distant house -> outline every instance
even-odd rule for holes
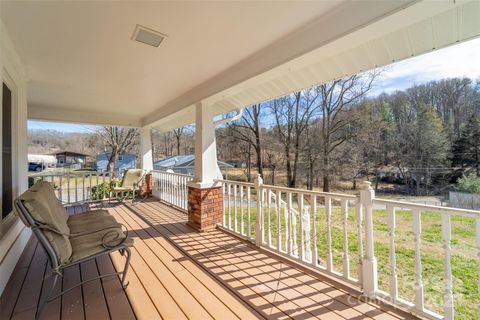
[[[154,169],[162,171],[171,170],[176,173],[186,174],[193,175],[195,168],[195,155],[181,155],[179,156],[173,156],[165,158],[154,163]],[[235,167],[225,162],[217,161],[218,166],[220,170],[226,170]]]
[[[67,151],[61,151],[63,152],[59,152],[52,154],[56,157],[57,161],[57,167],[73,167],[79,169],[84,167],[86,162],[87,155],[79,153]]]
[[[136,167],[136,155],[129,153],[122,153],[118,158],[115,164],[115,172],[117,175],[121,174],[124,170],[131,169]],[[109,160],[111,156],[111,153],[103,153],[96,156],[96,167],[98,172],[106,172]]]

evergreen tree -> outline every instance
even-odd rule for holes
[[[475,168],[477,177],[480,177],[480,117],[476,116],[471,116],[466,124],[462,127],[460,137],[456,140],[452,150],[453,156],[453,164],[456,165],[462,166],[462,168],[469,167]]]

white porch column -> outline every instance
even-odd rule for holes
[[[188,184],[188,224],[196,229],[200,231],[207,231],[215,228],[217,224],[221,224],[223,220],[223,193],[221,184],[218,184],[213,181],[219,177],[219,171],[217,163],[215,132],[215,127],[213,119],[214,115],[212,111],[208,106],[197,103],[195,109],[196,119],[195,142],[195,175],[194,180]]]
[[[218,171],[215,136],[215,128],[213,119],[214,115],[210,107],[198,102],[195,107],[196,118],[195,139],[195,174],[194,181],[199,188],[212,187],[214,180],[218,178]]]
[[[152,170],[153,170],[153,162],[152,145],[150,128],[146,127],[142,127],[141,130],[141,164],[142,168],[148,172]]]

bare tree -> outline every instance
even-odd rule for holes
[[[117,160],[119,155],[130,150],[138,140],[139,134],[137,129],[131,128],[122,128],[109,126],[99,127],[97,132],[104,142],[105,146],[109,148],[111,152],[107,167],[107,171],[109,171],[114,177],[115,173],[115,164]]]
[[[332,152],[346,141],[352,137],[352,130],[348,130],[350,125],[354,119],[347,115],[347,111],[352,107],[360,100],[364,98],[371,89],[374,81],[379,73],[374,71],[363,75],[355,75],[344,78],[318,86],[317,89],[321,97],[319,101],[322,119],[321,124],[321,135],[323,147],[322,149],[323,167],[323,191],[327,193],[330,189],[330,180],[332,172],[331,161]]]
[[[188,125],[172,130],[172,131],[176,141],[176,147],[177,155],[181,155],[181,146],[183,142],[184,148],[184,152],[188,152],[190,142],[194,143],[193,139],[194,140],[192,133],[192,126]]]
[[[236,138],[246,142],[251,145],[254,149],[256,154],[256,161],[259,174],[263,177],[264,173],[263,172],[262,146],[261,139],[261,121],[263,114],[263,109],[262,104],[256,104],[244,109],[243,115],[241,119],[237,122],[230,124],[230,128],[231,128]]]
[[[301,147],[301,141],[302,135],[310,122],[313,118],[318,107],[316,103],[318,96],[315,89],[309,89],[297,92],[293,94],[274,100],[271,108],[276,124],[276,130],[278,131],[279,139],[284,148],[284,154],[286,163],[287,177],[287,186],[293,188],[296,186],[297,172]]]

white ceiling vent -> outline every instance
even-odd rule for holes
[[[167,36],[168,35],[166,35],[154,30],[137,24],[134,31],[132,38],[132,40],[134,40],[154,47],[158,47],[163,41]]]

